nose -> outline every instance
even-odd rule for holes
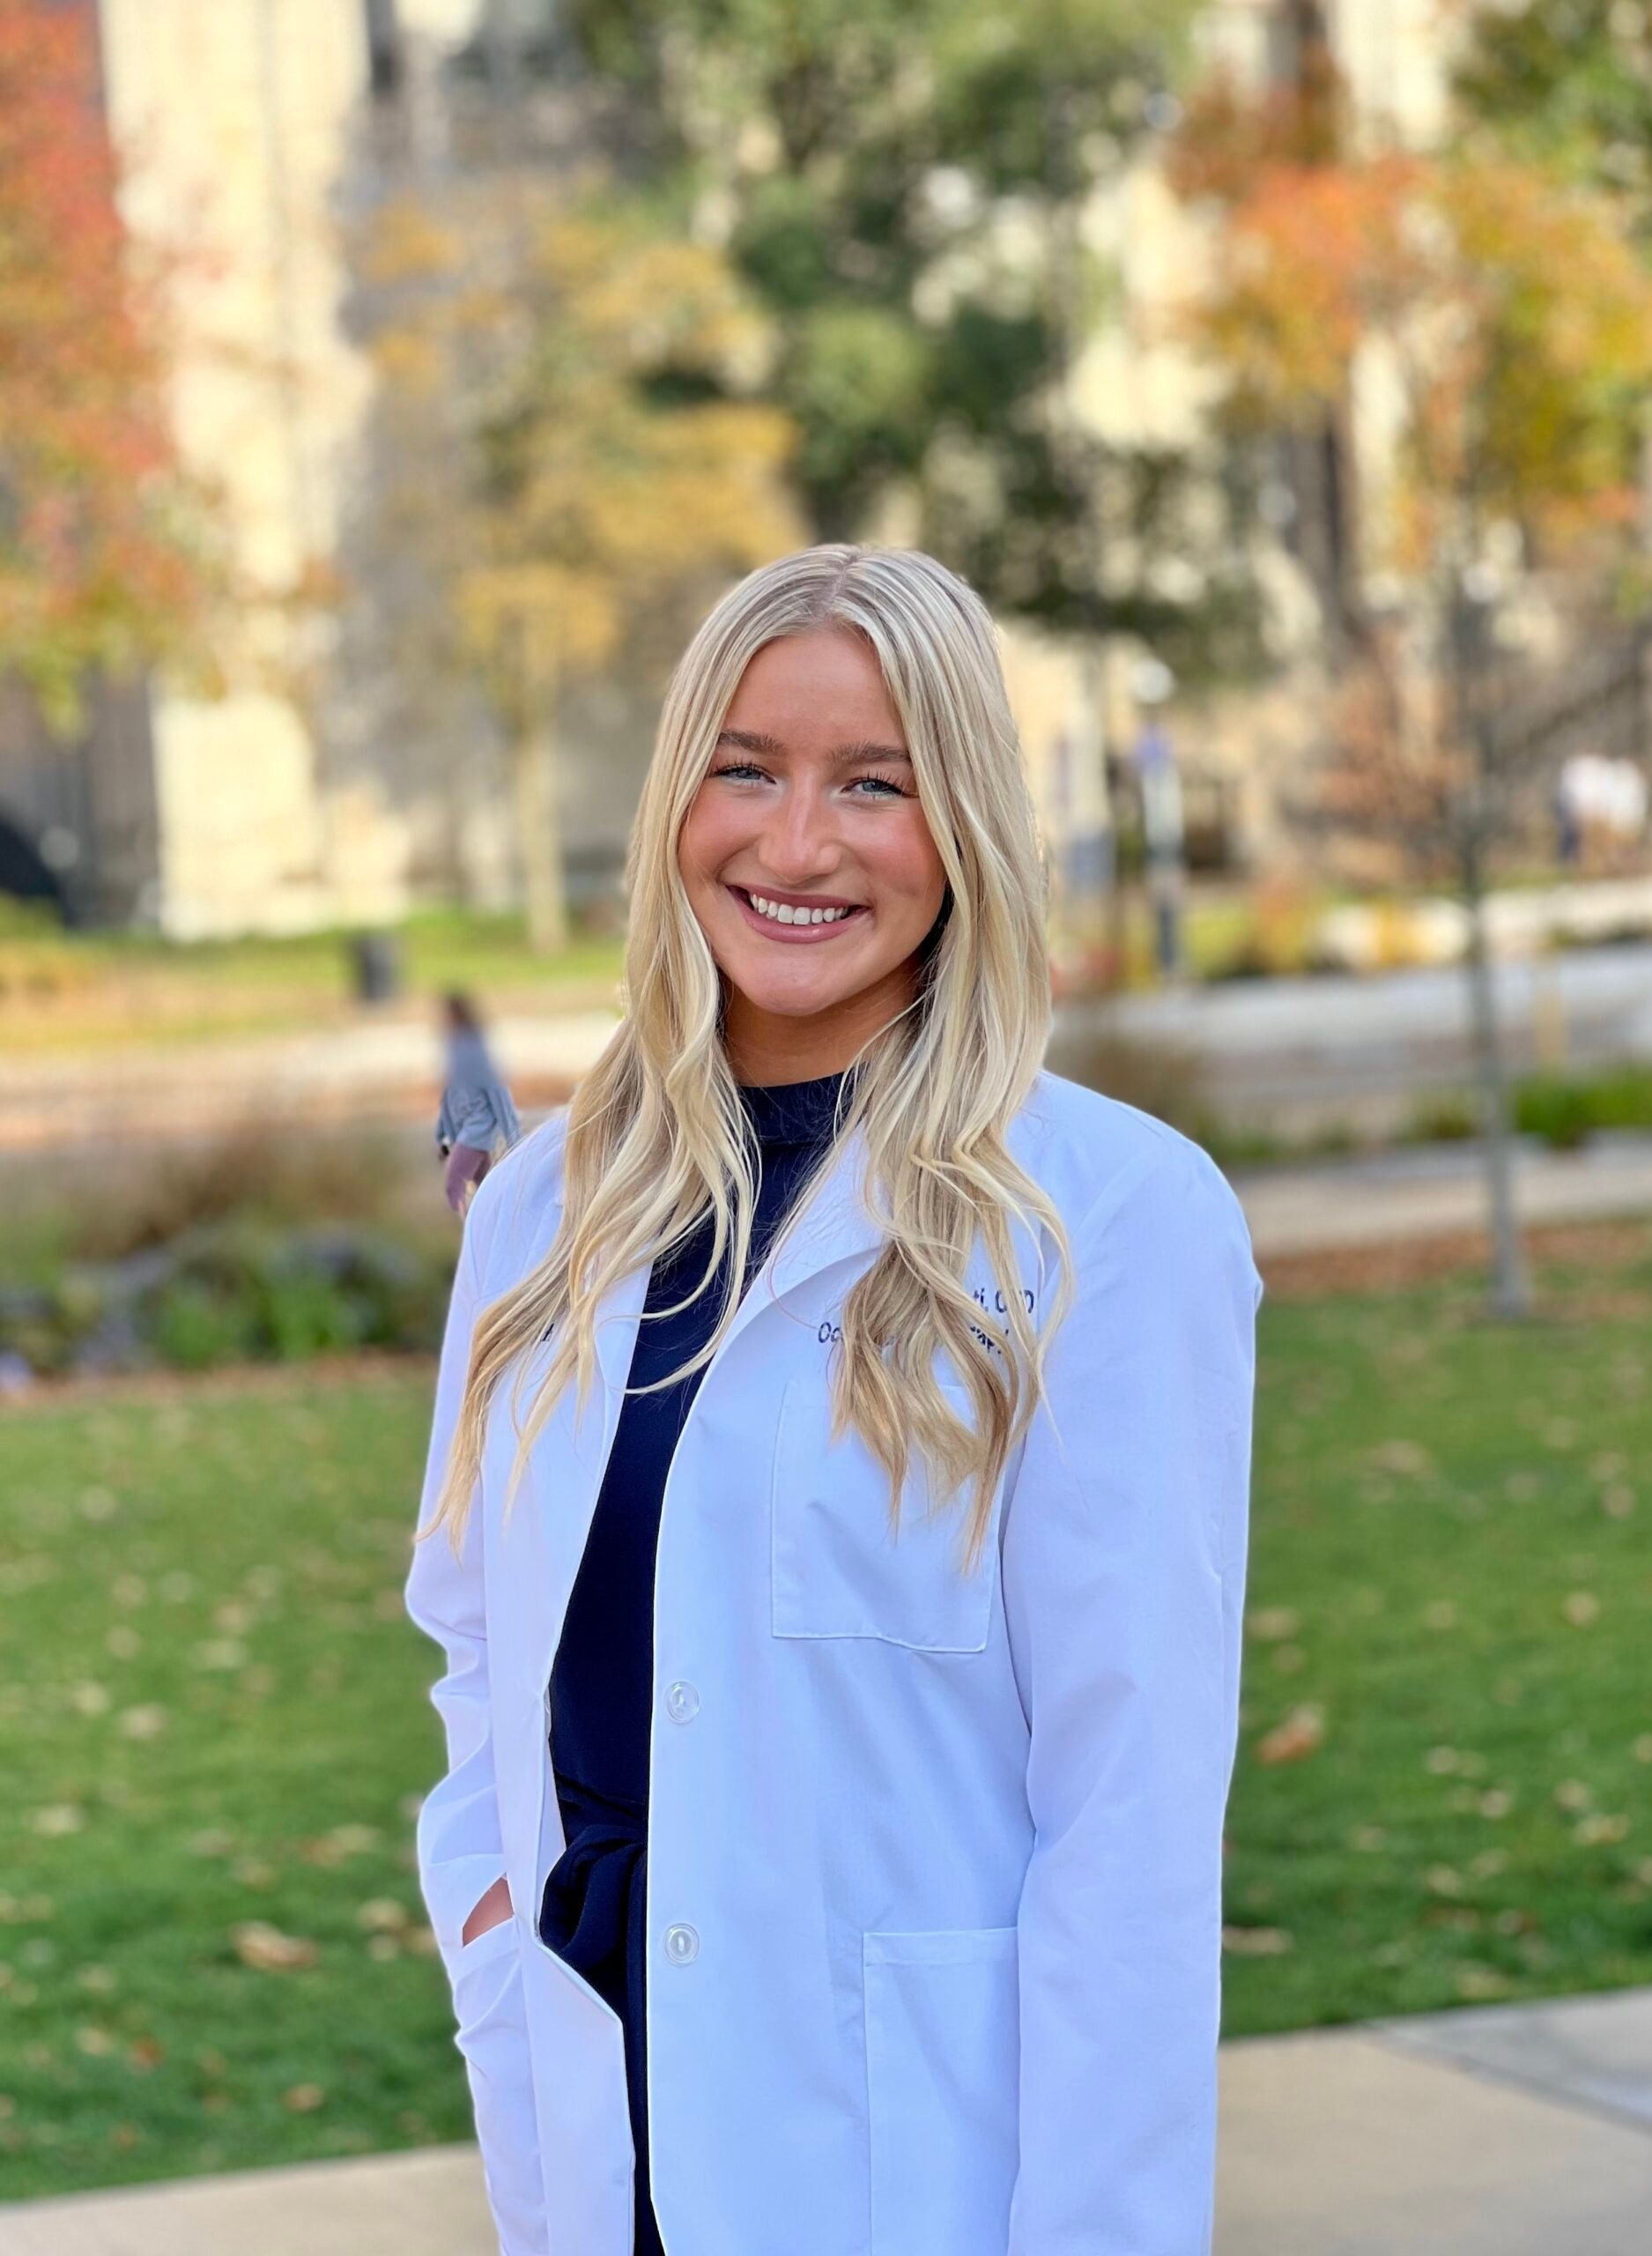
[[[829,875],[839,859],[834,818],[826,795],[810,781],[796,777],[780,794],[764,827],[760,846],[766,870],[777,886],[798,890]]]

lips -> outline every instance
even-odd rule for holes
[[[727,888],[736,902],[744,919],[753,928],[774,941],[796,945],[818,945],[852,928],[868,911],[865,904],[852,904],[848,915],[819,923],[784,924],[757,910],[745,888],[731,885]],[[841,905],[822,901],[809,905],[822,907]]]

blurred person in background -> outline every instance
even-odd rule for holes
[[[703,621],[672,678],[628,851],[627,1015],[570,1102],[492,1168],[468,1211],[444,1339],[407,1607],[446,1661],[434,1689],[449,1765],[419,1814],[419,1872],[453,2000],[501,2256],[1203,2256],[1211,2243],[1220,1978],[1222,1826],[1236,1739],[1258,1277],[1240,1204],[1204,1149],[1143,1111],[1048,1073],[1047,876],[991,619],[973,590],[924,553],[827,544],[752,572]]]
[[[463,992],[448,991],[442,998],[445,1061],[444,1085],[435,1132],[438,1153],[444,1161],[444,1191],[450,1208],[461,1214],[502,1146],[507,1150],[521,1139],[522,1126],[508,1089],[493,1061],[473,1005]]]

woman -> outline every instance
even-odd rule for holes
[[[507,1148],[520,1139],[522,1129],[508,1089],[494,1063],[474,1006],[463,992],[452,990],[441,998],[446,1072],[434,1135],[437,1150],[444,1163],[444,1193],[452,1210],[463,1215],[468,1200],[489,1169],[500,1142]]]
[[[496,1164],[468,1211],[444,1346],[408,1607],[448,1660],[435,1691],[450,1762],[419,1819],[420,1879],[448,1976],[502,2256],[1196,2256],[1210,2247],[1219,1994],[1221,1827],[1235,1745],[1258,1278],[1238,1201],[1204,1151],[1154,1118],[1041,1070],[1049,1018],[1043,865],[989,617],[967,586],[924,554],[828,545],[753,572],[699,629],[671,681],[630,849],[626,1018],[570,1104]]]

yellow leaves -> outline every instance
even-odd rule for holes
[[[381,1897],[366,1900],[357,1908],[357,1923],[368,1931],[396,1933],[406,1928],[410,1923],[410,1915],[405,1906],[396,1898]]]
[[[1426,571],[1451,512],[1471,486],[1483,508],[1543,523],[1558,540],[1622,519],[1633,478],[1633,434],[1624,401],[1643,389],[1652,361],[1652,283],[1621,204],[1537,164],[1470,151],[1300,163],[1261,134],[1231,178],[1211,269],[1215,280],[1184,319],[1185,340],[1226,373],[1234,420],[1275,427],[1313,422],[1349,397],[1361,359],[1378,358],[1398,412],[1398,479],[1389,515],[1393,566],[1409,574]]]
[[[1306,1702],[1293,1708],[1285,1718],[1257,1742],[1253,1751],[1255,1760],[1263,1764],[1273,1765],[1300,1760],[1316,1752],[1325,1739],[1325,1718],[1321,1705]]]
[[[418,281],[426,282],[444,278],[461,266],[463,250],[463,238],[456,226],[441,219],[431,203],[413,196],[404,196],[381,204],[361,243],[357,267],[362,279],[382,287]]]
[[[1626,1814],[1590,1812],[1582,1816],[1573,1829],[1573,1838],[1582,1845],[1596,1845],[1617,1843],[1626,1838],[1630,1829],[1630,1821]]]
[[[267,1921],[251,1920],[240,1923],[232,1932],[232,1941],[238,1958],[243,1965],[259,1971],[284,1971],[312,1966],[319,1961],[319,1948],[313,1941],[287,1934]]]
[[[1364,1463],[1373,1470],[1394,1473],[1405,1477],[1425,1477],[1434,1473],[1434,1460],[1425,1446],[1406,1438],[1396,1437],[1382,1443],[1367,1452]]]
[[[1599,1618],[1601,1602],[1592,1592],[1579,1590],[1568,1593],[1562,1602],[1562,1612],[1566,1619],[1575,1627],[1589,1627]]]
[[[420,432],[442,449],[451,503],[428,523],[408,513],[461,633],[513,735],[543,723],[567,672],[593,671],[612,661],[631,617],[708,566],[748,568],[806,537],[780,478],[796,439],[789,418],[739,395],[762,380],[776,346],[772,329],[722,254],[707,242],[661,234],[656,212],[581,197],[576,183],[500,176],[444,186],[441,212],[391,211],[364,253],[364,273],[388,285],[388,306],[371,344],[392,414],[405,405],[410,479],[418,479]]]
[[[59,1803],[36,1808],[30,1820],[33,1831],[48,1837],[60,1837],[80,1831],[85,1824],[85,1812],[78,1804]]]
[[[1270,1926],[1248,1926],[1224,1925],[1221,1934],[1222,1950],[1239,1955],[1278,1955],[1294,1948],[1293,1937],[1288,1931]]]
[[[380,1829],[370,1825],[352,1823],[338,1826],[325,1835],[313,1837],[303,1844],[300,1853],[308,1863],[327,1867],[337,1866],[351,1857],[368,1852],[378,1844],[382,1837]]]

